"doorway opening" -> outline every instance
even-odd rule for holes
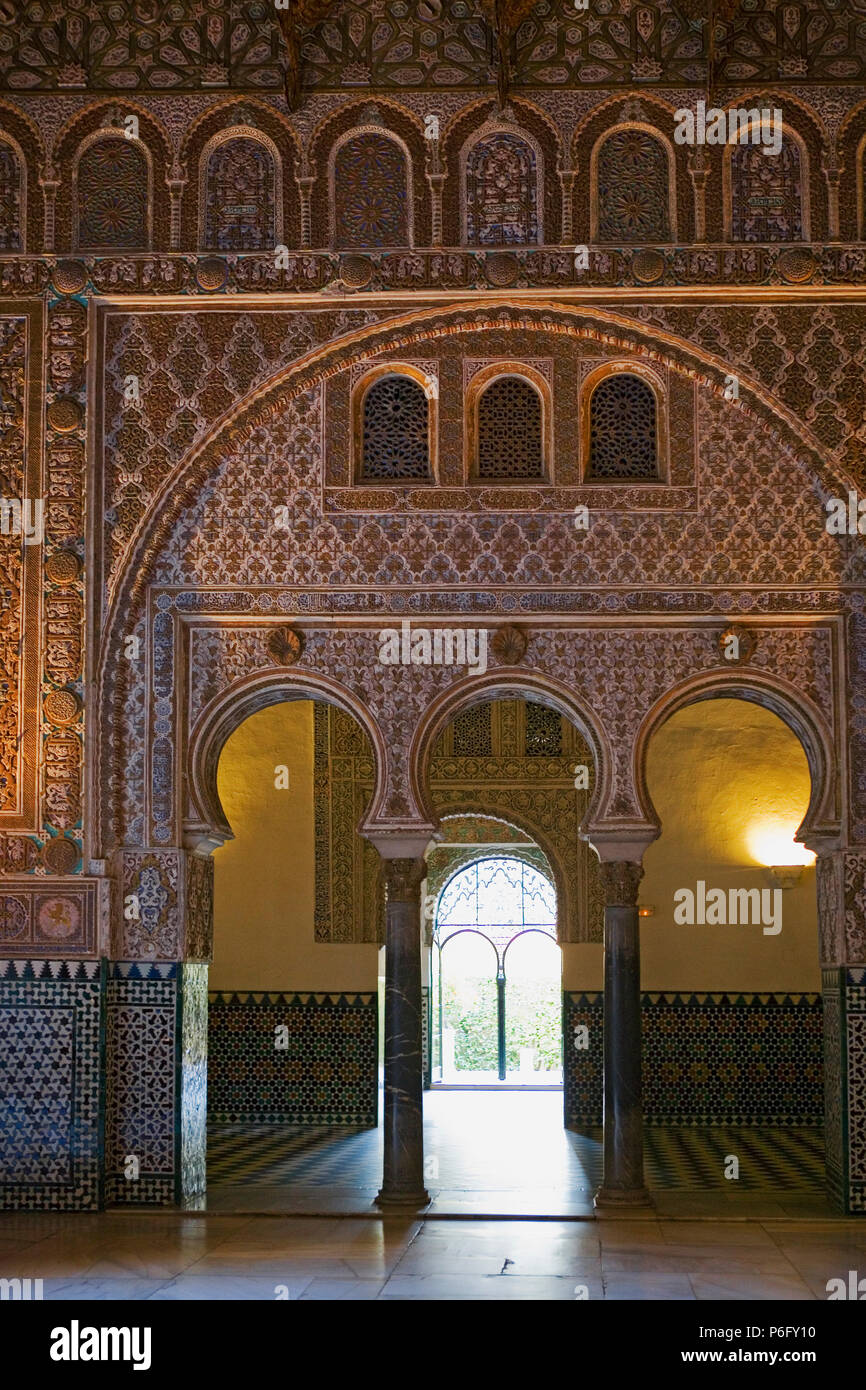
[[[508,855],[487,855],[462,866],[445,884],[436,903],[431,959],[432,991],[432,1086],[450,1088],[511,1086],[560,1089],[562,1085],[561,952],[556,939],[556,891],[550,878],[524,859]]]

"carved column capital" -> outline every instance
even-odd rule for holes
[[[420,900],[420,889],[427,872],[426,860],[422,858],[397,858],[384,860],[384,875],[387,903],[397,902],[416,903]]]
[[[629,861],[611,861],[600,864],[600,873],[606,906],[613,907],[617,906],[636,907],[639,887],[644,871],[641,864]]]

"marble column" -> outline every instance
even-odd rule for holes
[[[597,1206],[647,1206],[652,1203],[644,1184],[642,1092],[639,927],[637,896],[643,869],[638,862],[614,861],[601,864],[601,874],[605,898],[604,950],[604,1156],[603,1183],[595,1199]]]
[[[386,963],[384,1065],[384,1175],[377,1201],[380,1206],[418,1209],[430,1200],[424,1186],[421,943],[421,886],[427,872],[424,856],[384,858],[386,901]]]

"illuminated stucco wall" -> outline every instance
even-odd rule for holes
[[[649,750],[647,776],[649,790],[662,824],[662,834],[645,855],[640,901],[655,908],[653,916],[642,920],[642,986],[645,990],[756,991],[820,991],[814,867],[805,867],[800,884],[782,893],[782,931],[768,936],[757,926],[687,926],[674,923],[675,892],[683,887],[695,891],[699,878],[710,888],[772,888],[763,863],[792,863],[812,857],[791,840],[809,804],[810,782],[806,759],[798,740],[782,721],[761,707],[737,700],[718,700],[692,706],[676,715],[657,734]],[[565,988],[591,990],[603,987],[601,946],[565,946],[564,957]]]
[[[305,701],[274,705],[250,718],[234,732],[222,752],[218,776],[219,795],[235,838],[215,853],[215,909],[214,960],[209,980],[211,990],[375,991],[377,983],[377,950],[375,946],[314,944],[313,703]],[[275,767],[288,767],[289,790],[275,788]]]

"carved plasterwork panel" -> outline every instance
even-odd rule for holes
[[[721,689],[730,675],[718,653],[719,624],[705,621],[698,626],[636,624],[607,630],[595,625],[564,629],[532,625],[526,679],[549,683],[569,693],[559,697],[566,706],[573,699],[576,719],[591,711],[604,768],[601,818],[628,823],[644,819],[632,765],[640,727],[658,702],[678,686],[698,676],[713,677]],[[304,624],[304,657],[292,670],[292,680],[301,691],[309,674],[313,693],[317,676],[329,678],[361,704],[382,736],[377,823],[394,826],[425,819],[426,770],[416,765],[417,735],[433,703],[463,678],[463,670],[446,666],[391,666],[379,662],[382,618],[375,626],[325,627]],[[189,693],[185,724],[190,729],[219,697],[258,674],[281,683],[267,645],[273,620],[259,618],[256,625],[190,626],[184,684]],[[805,697],[821,714],[831,732],[835,727],[833,626],[779,626],[756,626],[757,650],[748,671],[736,673],[743,681],[778,682],[789,704]],[[170,745],[163,756],[158,738],[149,752],[151,796],[155,814],[154,839],[170,844],[180,829],[174,819],[186,756],[184,744]],[[159,620],[153,633],[157,643],[173,642]],[[200,817],[202,809],[189,802],[182,814]],[[520,692],[520,677],[509,677],[514,693]],[[128,734],[134,746],[139,734],[132,728]]]
[[[41,557],[37,502],[42,498],[42,435],[40,390],[42,355],[42,315],[40,306],[30,305],[28,314],[1,314],[0,325],[0,495],[11,504],[0,540],[0,571],[2,575],[0,614],[0,681],[4,692],[0,709],[0,830],[38,831],[40,634],[38,617]],[[29,525],[31,533],[27,544],[21,530]],[[14,511],[19,508],[17,530]]]

